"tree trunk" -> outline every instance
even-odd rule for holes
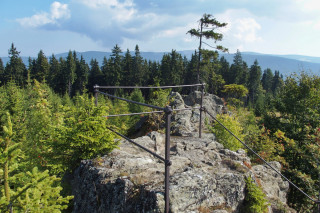
[[[200,71],[201,55],[202,39],[202,34],[203,24],[201,21],[200,32],[200,37],[199,52],[198,60],[197,73],[197,82],[199,85],[200,81]],[[197,89],[198,91],[198,86]]]

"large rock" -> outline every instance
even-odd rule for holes
[[[190,110],[178,111],[174,113],[172,117],[172,121],[171,130],[174,135],[183,136],[195,136],[198,134],[200,117],[200,112],[199,108],[194,110]],[[184,98],[177,92],[172,92],[170,96],[171,101],[170,105],[171,105],[173,109],[178,109],[200,107],[201,101],[201,91],[195,91],[190,94]],[[208,112],[214,116],[223,113],[225,110],[224,103],[222,99],[212,94],[204,93],[203,102],[203,106]],[[207,114],[203,113],[203,125],[205,120],[211,123],[212,118]]]
[[[264,187],[265,192],[270,200],[275,201],[285,206],[288,183],[283,180],[271,170],[262,165],[250,167],[250,160],[243,149],[236,152],[228,150],[208,136],[201,139],[189,137],[171,137],[171,157],[172,165],[170,169],[170,197],[171,203],[170,208],[172,212],[213,212],[217,213],[240,212],[245,196],[245,177],[250,176]],[[153,156],[128,142],[124,141],[120,144],[120,149],[116,149],[108,155],[91,160],[84,160],[74,173],[73,189],[74,199],[74,212],[80,213],[85,212],[95,213],[110,212],[164,212],[164,164]],[[136,142],[163,156],[164,140],[164,135],[153,131],[147,136],[136,138]],[[277,205],[273,205],[268,211],[273,212]],[[275,168],[280,169],[279,164],[274,161]]]

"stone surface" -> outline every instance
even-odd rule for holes
[[[235,152],[226,149],[206,133],[202,139],[191,137],[171,137],[171,148],[170,153],[172,164],[170,171],[170,196],[171,204],[170,208],[172,212],[213,212],[217,213],[240,212],[245,196],[245,177],[250,176],[262,185],[269,199],[279,202],[285,206],[288,183],[283,181],[275,172],[262,165],[250,167],[250,160],[243,149]],[[91,160],[84,160],[74,173],[73,190],[74,198],[74,213],[87,212],[93,213],[108,212],[164,212],[164,165],[162,161],[128,142],[124,141],[120,144],[120,149],[116,149],[108,155]],[[135,139],[136,142],[163,156],[164,144],[164,135],[152,131],[149,135]],[[276,168],[280,169],[278,162],[271,162]],[[276,204],[268,212],[276,212]]]
[[[200,117],[200,112],[198,108],[193,110],[187,110],[174,112],[172,117],[172,121],[171,130],[174,135],[181,136],[195,136],[198,134]],[[173,109],[193,108],[197,107],[200,108],[201,100],[201,91],[195,91],[189,95],[184,98],[177,92],[172,92],[170,96],[172,100],[170,104]],[[217,114],[220,114],[224,112],[224,104],[222,99],[217,96],[211,94],[205,93],[203,99],[203,106],[208,112],[214,116]],[[210,122],[213,119],[207,114],[203,112],[203,124],[205,119]]]

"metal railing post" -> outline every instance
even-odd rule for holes
[[[171,164],[170,157],[170,134],[171,120],[171,116],[173,111],[171,107],[170,106],[166,106],[164,110],[166,114],[166,121],[165,128],[166,126],[165,145],[165,213],[169,213],[170,211],[170,204],[169,192],[170,168]]]
[[[204,92],[205,84],[203,83],[201,87],[201,95],[200,110],[200,116],[199,131],[199,138],[203,137],[202,136],[202,122],[203,106],[203,102]]]
[[[99,90],[98,87],[100,87],[96,84],[94,87],[94,91],[95,101],[95,105],[97,108],[98,104],[98,94]]]

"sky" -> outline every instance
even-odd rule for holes
[[[137,44],[142,52],[150,51],[157,52],[176,50],[196,50],[199,45],[199,40],[185,33],[192,28],[198,29],[199,21],[203,14],[210,14],[220,22],[225,22],[228,26],[214,30],[224,35],[222,42],[215,43],[228,48],[231,54],[238,50],[242,52],[255,52],[269,54],[294,54],[320,57],[320,0],[59,0],[55,1],[47,0],[0,0],[0,57],[8,56],[8,50],[13,42],[21,56],[36,56],[41,49],[48,56],[73,50],[81,52],[88,51],[110,51],[117,43],[123,51],[134,50]],[[215,45],[213,40],[204,41],[211,46]],[[208,46],[204,45],[205,48],[212,49]]]

